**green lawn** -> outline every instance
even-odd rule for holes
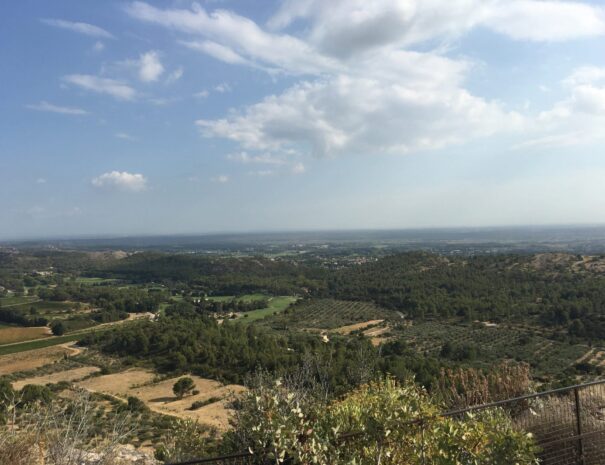
[[[297,297],[288,296],[270,297],[269,303],[269,307],[244,313],[237,321],[247,324],[262,319],[266,317],[283,311],[297,300]]]

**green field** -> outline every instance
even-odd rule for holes
[[[114,283],[118,280],[110,278],[92,277],[77,277],[73,280],[79,284],[109,284]]]
[[[287,296],[281,296],[279,297],[273,297],[269,298],[269,307],[244,313],[238,320],[247,324],[267,317],[282,312],[299,299],[297,297]],[[266,298],[266,296],[262,296],[262,298]]]
[[[228,302],[234,300],[246,302],[250,302],[256,300],[270,299],[270,297],[266,295],[262,294],[246,294],[248,295],[236,296],[232,295],[224,296],[207,296],[207,300],[218,302]]]

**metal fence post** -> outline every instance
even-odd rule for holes
[[[574,390],[575,404],[575,411],[577,428],[578,438],[579,460],[579,465],[584,465],[584,447],[582,435],[583,434],[582,429],[581,404],[579,392],[579,388],[575,386]]]

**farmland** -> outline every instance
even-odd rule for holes
[[[51,333],[49,327],[31,327],[27,328],[19,327],[12,327],[6,326],[4,327],[0,327],[0,345],[13,343],[49,337]]]
[[[291,305],[297,301],[297,297],[285,296],[281,296],[277,297],[273,297],[269,298],[269,306],[266,308],[247,312],[240,316],[240,321],[241,321],[247,324],[260,320],[273,315],[276,315],[284,311]],[[266,298],[266,295],[261,297]]]
[[[333,329],[362,322],[373,319],[390,319],[399,318],[396,313],[379,307],[371,303],[363,302],[344,301],[331,299],[314,299],[300,302],[290,307],[287,312],[269,318],[262,323],[277,329],[289,328],[302,329]]]

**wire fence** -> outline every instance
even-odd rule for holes
[[[441,416],[457,418],[472,421],[482,415],[473,416],[468,414],[474,413],[478,414],[496,410],[507,412],[515,429],[532,434],[539,449],[539,460],[542,465],[605,465],[605,380],[603,380],[501,401],[443,413]],[[246,451],[239,454],[194,460],[171,465],[253,465],[270,463],[264,458]],[[424,431],[431,427],[431,423],[436,418],[422,418],[408,423],[404,427],[409,428],[410,437],[419,435],[424,442]],[[364,439],[362,434],[352,432],[341,436],[342,447],[347,447]],[[421,448],[420,464],[431,465],[430,460],[423,457]]]

